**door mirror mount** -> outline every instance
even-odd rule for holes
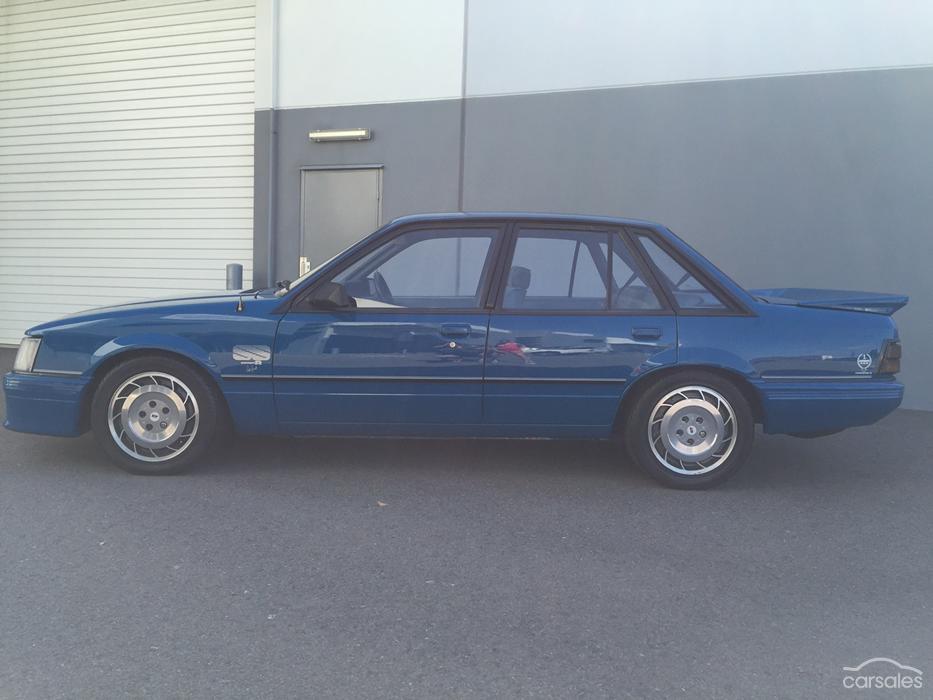
[[[324,282],[315,289],[310,295],[306,301],[311,308],[323,310],[338,310],[355,308],[357,305],[355,299],[349,295],[343,285],[335,282]]]

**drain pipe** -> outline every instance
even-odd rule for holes
[[[271,43],[270,52],[271,74],[269,78],[271,82],[271,101],[268,130],[267,185],[267,201],[268,205],[266,225],[267,235],[266,248],[266,284],[270,286],[274,284],[275,276],[275,263],[277,228],[278,152],[279,148],[278,139],[277,111],[279,88],[279,0],[271,0]]]
[[[266,226],[267,232],[267,246],[266,285],[270,286],[274,284],[275,276],[275,262],[277,227],[277,203],[276,198],[278,177],[277,173],[278,161],[278,144],[277,111],[275,107],[270,110],[268,135],[269,143],[269,153],[267,161],[268,174],[267,201],[268,205]]]

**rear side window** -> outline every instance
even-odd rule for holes
[[[624,311],[659,310],[662,305],[641,274],[621,236],[599,231],[543,228],[521,230],[517,236],[501,305],[505,309],[521,309],[545,311],[603,311],[608,309]]]
[[[524,229],[517,237],[513,256],[507,277],[502,306],[506,309],[554,310],[579,310],[584,311],[603,310],[607,308],[607,297],[605,252],[608,248],[608,233],[549,229]]]
[[[696,310],[723,310],[727,308],[712,291],[698,280],[650,237],[643,234],[637,234],[638,239],[647,254],[658,270],[661,283],[667,288],[681,309]]]

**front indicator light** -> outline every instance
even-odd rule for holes
[[[899,341],[890,341],[886,346],[880,363],[878,369],[878,374],[897,374],[900,370],[900,362],[902,354],[902,349]]]
[[[31,372],[41,343],[41,338],[37,337],[30,337],[26,336],[21,342],[14,361],[13,367],[13,371],[18,372]]]

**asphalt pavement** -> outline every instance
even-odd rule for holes
[[[882,697],[928,697],[933,680],[933,473],[933,413],[900,411],[876,425],[817,440],[759,435],[748,466],[717,491],[681,492],[661,488],[621,458],[616,445],[584,442],[240,439],[189,476],[150,478],[127,475],[106,462],[90,436],[69,440],[0,432],[0,698],[194,697],[199,698],[790,698],[873,697],[870,692],[843,689],[843,667],[884,656],[927,672],[924,690],[880,691]],[[6,372],[13,354],[3,350],[0,365]]]

